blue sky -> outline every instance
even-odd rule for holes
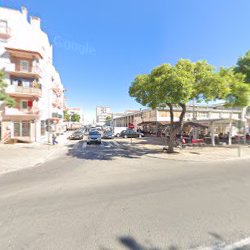
[[[154,67],[163,63],[174,63],[180,58],[188,58],[192,60],[206,59],[210,63],[216,66],[230,66],[235,64],[238,57],[250,49],[250,21],[249,16],[250,0],[136,0],[74,0],[68,1],[50,0],[0,0],[2,6],[20,9],[21,6],[27,6],[29,14],[41,17],[43,30],[48,33],[50,40],[54,46],[54,62],[68,91],[67,96],[69,106],[77,106],[82,107],[89,118],[95,114],[95,106],[100,105],[109,105],[115,113],[130,109],[135,109],[141,107],[127,94],[131,82],[137,74],[147,73]]]

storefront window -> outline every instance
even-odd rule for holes
[[[14,125],[14,136],[17,137],[23,136],[24,137],[29,137],[30,135],[30,122],[15,122]]]
[[[16,123],[14,123],[14,135],[15,137],[19,137],[21,135],[20,128],[20,123],[18,122]]]
[[[31,136],[30,135],[30,122],[22,122],[22,136],[27,137]]]

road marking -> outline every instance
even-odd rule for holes
[[[79,144],[77,143],[73,146],[72,150],[77,150],[79,146]]]
[[[85,140],[82,145],[82,149],[85,149],[87,146],[87,142]]]
[[[107,142],[102,142],[102,146],[110,148],[112,146]]]
[[[190,250],[234,250],[249,246],[249,250],[250,248],[250,237],[248,238],[246,238],[232,244],[228,245],[227,245],[224,243],[222,243],[216,246],[208,247],[200,247],[189,249]]]
[[[114,145],[120,147],[121,146],[120,143],[119,143],[115,141],[113,141],[113,144],[116,144]]]

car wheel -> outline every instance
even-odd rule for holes
[[[128,138],[128,136],[126,135],[124,135],[124,138]]]

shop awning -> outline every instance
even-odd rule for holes
[[[143,122],[138,124],[138,126],[156,126],[154,125],[161,126],[170,126],[170,122],[168,121],[153,121],[149,122]],[[188,127],[189,126],[199,128],[208,128],[208,126],[195,122],[184,122],[184,127]],[[176,121],[175,124],[177,123]]]
[[[159,126],[163,126],[169,124],[169,122],[161,121],[162,122],[156,121],[149,121],[147,122],[142,122],[137,125],[140,126],[157,126],[155,125]]]

